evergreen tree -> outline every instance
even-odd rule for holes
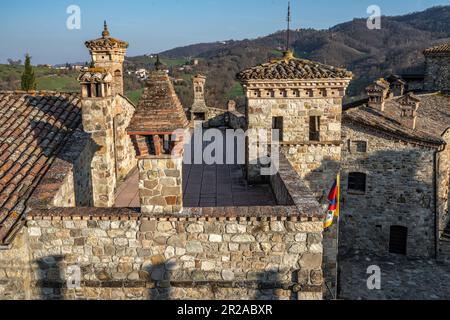
[[[25,91],[36,90],[36,80],[35,75],[33,69],[31,65],[31,58],[27,53],[25,61],[25,67],[24,71],[22,75],[21,84],[21,89]]]

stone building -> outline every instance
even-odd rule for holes
[[[449,158],[450,96],[442,91],[449,80],[444,80],[449,64],[441,52],[445,46],[425,50],[427,61],[427,77],[423,85],[425,90],[408,91],[400,77],[389,77],[387,82],[382,79],[367,87],[368,98],[345,107],[342,135],[343,142],[341,171],[342,177],[342,213],[340,233],[340,252],[343,258],[357,254],[373,254],[386,257],[389,253],[403,254],[415,258],[434,258],[448,252],[445,231],[449,222],[448,218],[450,165]],[[429,80],[432,74],[434,80]],[[435,57],[434,52],[440,53]]]
[[[326,206],[326,197],[339,172],[339,165],[341,157],[341,122],[342,102],[346,89],[352,78],[352,73],[342,69],[307,60],[295,58],[291,51],[287,51],[283,58],[243,71],[237,76],[243,84],[247,101],[246,114],[249,130],[266,130],[270,142],[273,136],[273,130],[278,130],[281,151],[316,198]],[[336,268],[337,240],[336,231],[333,227],[325,234],[324,247],[324,266],[329,290],[335,297],[336,279]],[[260,175],[262,165],[260,159],[265,156],[260,154],[259,145],[249,141],[247,148],[247,179],[252,182],[261,183],[265,177]]]
[[[123,96],[122,62],[127,44],[111,37],[106,25],[101,39],[87,42],[95,66],[79,75],[81,95],[52,92],[0,92],[0,299],[236,299],[323,299],[323,241],[322,213],[319,204],[308,187],[285,157],[281,157],[278,171],[264,186],[250,186],[245,179],[240,165],[189,165],[182,156],[185,151],[183,142],[187,119],[167,75],[157,71],[150,75],[141,101],[136,107]],[[245,129],[246,119],[231,104],[218,118],[218,126]],[[128,197],[138,196],[137,206],[117,207],[117,198],[122,191]]]
[[[437,90],[446,91],[450,91],[450,43],[445,43],[428,49],[424,51],[426,62],[426,68],[424,85],[424,89],[431,91]]]

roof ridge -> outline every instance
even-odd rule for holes
[[[79,92],[77,91],[67,91],[47,90],[33,90],[29,91],[21,90],[0,90],[0,94],[28,94],[33,95],[48,94],[79,94]]]

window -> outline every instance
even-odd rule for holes
[[[408,228],[400,226],[391,226],[390,231],[389,251],[390,253],[406,255],[407,251],[407,242]]]
[[[90,84],[87,84],[86,87],[87,90],[86,91],[87,97],[92,97],[92,88]]]
[[[312,141],[320,141],[320,117],[318,116],[312,116],[310,117],[309,136],[309,140]]]
[[[362,173],[358,173],[352,172],[354,173],[349,173],[348,182],[348,191],[352,192],[365,193],[366,191],[366,174]]]
[[[120,77],[122,75],[120,70],[116,70],[114,73],[114,74],[116,77]]]
[[[279,141],[283,141],[283,117],[273,117],[272,120],[272,129],[275,130],[279,130]]]
[[[353,152],[362,153],[366,153],[367,151],[367,147],[368,145],[366,141],[352,141],[351,144],[351,151]]]
[[[101,84],[97,83],[96,85],[95,83],[95,92],[96,90],[95,96],[98,97],[102,97],[102,93]]]

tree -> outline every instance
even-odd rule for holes
[[[31,58],[27,53],[25,61],[25,68],[23,74],[22,73],[21,86],[22,90],[27,91],[36,90],[36,80],[33,68],[31,65]]]
[[[12,59],[7,59],[7,60],[9,64],[9,65],[14,66],[20,66],[22,64],[22,60],[20,60],[20,59],[16,61]]]

